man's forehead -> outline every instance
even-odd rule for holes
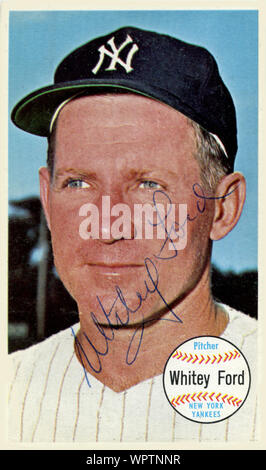
[[[156,168],[162,170],[165,166],[169,166],[171,159],[175,168],[177,155],[187,161],[194,153],[196,142],[194,130],[189,119],[169,106],[152,99],[132,94],[105,94],[101,95],[79,97],[69,102],[60,110],[55,127],[53,131],[56,167],[73,165],[85,168],[89,165],[90,169],[96,167],[104,162],[120,170],[132,167],[139,169],[143,167]]]
[[[131,124],[138,125],[150,124],[153,127],[159,127],[160,129],[178,126],[186,128],[191,125],[191,121],[183,114],[169,106],[154,99],[131,93],[106,93],[86,96],[76,97],[68,101],[55,112],[55,117],[53,120],[53,126],[56,119],[62,123],[72,124],[84,122],[86,125],[95,126],[95,124],[105,126],[113,126],[116,121],[123,125]]]

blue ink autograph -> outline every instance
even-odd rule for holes
[[[101,358],[107,355],[109,351],[109,343],[113,341],[115,337],[115,330],[120,326],[127,326],[130,320],[130,316],[135,314],[141,307],[148,297],[150,295],[157,293],[171,314],[173,318],[167,319],[162,318],[161,320],[178,323],[182,323],[182,321],[171,308],[167,303],[159,289],[159,274],[156,266],[151,258],[146,257],[144,261],[148,279],[144,281],[145,289],[144,295],[136,292],[138,303],[135,309],[130,308],[120,287],[116,286],[116,295],[109,311],[105,309],[99,297],[96,296],[99,306],[106,319],[109,326],[108,333],[102,328],[94,312],[91,312],[91,317],[99,332],[105,340],[102,350],[97,349],[85,332],[83,334],[86,340],[94,352],[97,359],[97,366],[93,365],[88,358],[72,327],[71,328],[75,341],[76,349],[81,363],[83,367],[87,383],[90,386],[87,374],[87,367],[99,374],[102,370]],[[158,216],[156,224],[151,225],[156,226],[161,225],[165,232],[166,236],[158,254],[153,254],[154,259],[167,260],[177,257],[178,251],[175,246],[173,239],[182,237],[184,227],[187,222],[193,222],[199,215],[203,214],[206,208],[206,200],[217,199],[222,199],[228,196],[234,192],[236,188],[222,197],[210,197],[205,195],[201,186],[197,182],[193,186],[193,192],[197,199],[196,208],[196,214],[192,217],[188,213],[186,219],[181,225],[174,221],[169,231],[166,226],[166,220],[172,209],[172,203],[169,197],[164,191],[158,190],[153,193],[153,203]],[[135,330],[131,338],[126,355],[126,363],[131,366],[135,361],[138,355],[141,345],[143,337],[145,324],[151,321],[143,318],[142,322]],[[165,197],[169,205],[167,214],[162,220],[155,197],[159,194]],[[167,242],[171,243],[174,251],[171,256],[162,256],[162,254]],[[123,306],[126,314],[124,322],[119,315],[117,309],[118,304]],[[111,314],[116,319],[116,325],[110,321]],[[136,341],[135,352],[132,353],[132,347]],[[87,366],[85,366],[82,356],[81,350],[85,358]]]

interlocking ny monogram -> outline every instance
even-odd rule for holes
[[[137,45],[133,44],[130,50],[127,55],[126,62],[122,61],[119,57],[120,52],[129,44],[133,42],[132,38],[128,34],[126,40],[121,44],[119,48],[117,48],[114,42],[114,37],[107,41],[112,51],[108,50],[104,45],[99,48],[100,55],[99,60],[95,67],[91,70],[95,74],[97,74],[104,60],[105,55],[109,56],[112,59],[109,66],[105,70],[109,71],[116,70],[116,63],[120,64],[125,69],[127,73],[131,72],[133,69],[131,66],[131,62],[134,54],[139,49]]]

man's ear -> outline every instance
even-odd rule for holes
[[[47,224],[50,231],[50,207],[49,203],[50,187],[50,173],[47,167],[41,167],[39,170],[40,193],[40,197],[42,205],[46,218]]]
[[[234,172],[224,177],[218,185],[215,196],[215,209],[212,227],[210,234],[210,238],[213,240],[218,240],[226,236],[234,227],[237,223],[241,215],[246,195],[246,184],[244,176],[238,172]]]

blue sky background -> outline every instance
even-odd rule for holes
[[[243,214],[237,227],[224,239],[214,243],[213,260],[220,269],[239,271],[257,268],[257,191],[258,169],[257,152],[258,102],[258,54],[258,16],[255,10],[202,11],[185,10],[168,10],[116,11],[109,11],[10,11],[9,32],[9,106],[10,112],[15,104],[28,93],[52,83],[55,69],[59,62],[72,50],[96,36],[106,34],[121,26],[130,25],[153,30],[172,35],[186,41],[203,46],[210,50],[217,60],[221,74],[233,97],[237,109],[239,147],[235,169],[244,172],[247,180],[247,198]],[[38,178],[38,168],[45,164],[47,146],[46,139],[28,134],[18,129],[10,121],[9,126],[9,196],[11,200],[39,195]]]

